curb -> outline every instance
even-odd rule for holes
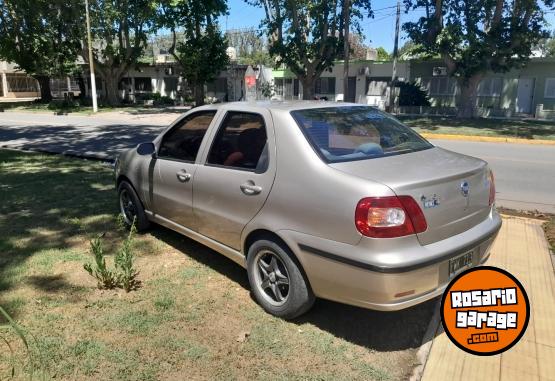
[[[422,343],[417,352],[416,357],[419,365],[414,368],[411,375],[409,379],[411,381],[421,381],[429,355],[436,335],[441,326],[440,321],[440,315],[441,297],[437,302],[432,317],[425,333],[422,340]]]
[[[503,143],[523,144],[536,145],[555,145],[555,140],[542,140],[526,139],[520,138],[479,136],[473,135],[465,135],[443,134],[424,133],[420,133],[420,135],[427,139],[459,140],[460,141],[488,142]]]

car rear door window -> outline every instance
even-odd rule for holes
[[[207,164],[259,172],[264,172],[268,164],[267,134],[264,119],[261,115],[253,113],[239,112],[228,112],[215,137],[208,156]]]
[[[195,161],[203,139],[206,132],[217,111],[201,111],[193,114],[187,117],[179,124],[170,131],[163,137],[158,153],[158,157],[167,159],[191,162]]]

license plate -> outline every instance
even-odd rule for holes
[[[468,268],[472,265],[473,251],[471,251],[450,260],[449,261],[449,276],[451,277]]]

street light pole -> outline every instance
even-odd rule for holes
[[[92,45],[91,31],[90,24],[89,7],[88,0],[85,0],[86,10],[86,17],[87,35],[88,41],[89,61],[90,67],[91,85],[92,101],[93,107],[93,111],[95,114],[98,110],[97,102],[96,85],[95,77],[93,56]]]
[[[391,113],[395,112],[398,100],[396,96],[397,69],[398,51],[398,47],[400,27],[400,0],[397,0],[396,23],[395,36],[393,56],[393,61],[392,76],[390,93],[389,108],[389,112]]]

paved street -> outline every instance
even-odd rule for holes
[[[555,213],[555,146],[500,143],[471,142],[447,140],[431,140],[436,145],[454,151],[484,159],[490,164],[495,173],[497,194],[497,204],[503,207],[526,210],[538,210],[544,212]]]
[[[119,151],[155,137],[162,129],[184,111],[176,109],[172,113],[156,114],[103,113],[98,116],[56,116],[49,114],[10,112],[0,113],[0,146],[31,150],[61,153],[105,159],[113,159]],[[555,213],[555,146],[434,140],[433,144],[458,152],[482,158],[490,163],[495,172],[498,195],[498,205],[511,208]]]
[[[175,110],[175,113],[153,114],[145,114],[103,113],[94,117],[69,115],[63,116],[56,116],[52,114],[11,112],[0,113],[0,147],[4,147],[29,150],[67,154],[85,157],[113,160],[121,150],[134,146],[141,142],[152,140],[165,127],[181,114],[184,110]]]

